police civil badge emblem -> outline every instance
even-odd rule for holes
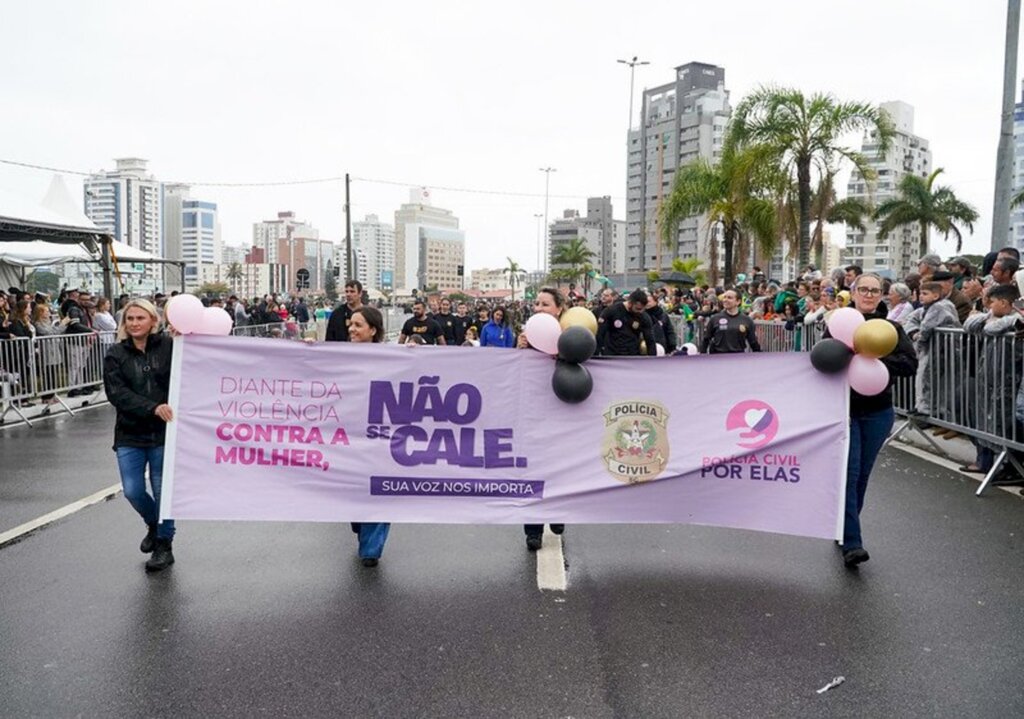
[[[606,422],[606,428],[602,451],[607,469],[614,479],[630,484],[654,480],[664,471],[669,457],[669,446],[667,430],[668,413],[662,405],[656,402],[638,400],[618,403],[610,406],[604,415]]]

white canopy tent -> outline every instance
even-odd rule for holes
[[[104,293],[110,296],[112,289],[110,272],[120,262],[175,264],[181,266],[183,262],[164,259],[117,241],[108,233],[94,224],[74,201],[63,180],[59,175],[54,175],[46,194],[41,203],[33,202],[16,193],[0,188],[0,287],[24,283],[26,269],[70,262],[100,263],[104,276]]]

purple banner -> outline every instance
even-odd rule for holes
[[[826,538],[837,538],[841,526],[848,426],[847,386],[842,376],[827,376],[813,370],[805,353],[593,360],[587,363],[595,388],[587,401],[572,406],[559,401],[550,389],[554,360],[535,351],[384,346],[332,343],[314,345],[258,339],[190,336],[176,339],[171,396],[177,419],[169,425],[161,514],[182,519],[475,523],[527,523],[686,522]]]

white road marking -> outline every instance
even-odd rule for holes
[[[956,473],[972,478],[980,484],[984,480],[985,474],[965,473],[959,470],[959,464],[920,448],[897,440],[892,442],[889,446],[895,447],[903,451],[936,464]],[[1016,496],[1024,497],[1024,488],[991,484],[989,488],[999,489]]]
[[[549,528],[545,527],[542,548],[536,552],[537,566],[537,580],[538,588],[542,590],[565,591],[567,586],[567,578],[561,536],[551,532]]]
[[[113,498],[121,491],[121,484],[118,483],[70,504],[0,534],[0,548],[16,540],[25,535],[94,504]]]

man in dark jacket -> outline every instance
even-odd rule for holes
[[[631,356],[641,355],[641,339],[645,342],[647,356],[656,356],[657,350],[651,317],[645,311],[648,300],[647,293],[640,289],[635,289],[624,302],[614,304],[603,311],[598,322],[597,343],[599,353],[606,356]]]
[[[349,341],[349,327],[353,313],[362,308],[362,284],[357,280],[350,280],[346,282],[344,291],[346,300],[345,304],[334,310],[330,316],[326,330],[325,341]]]

